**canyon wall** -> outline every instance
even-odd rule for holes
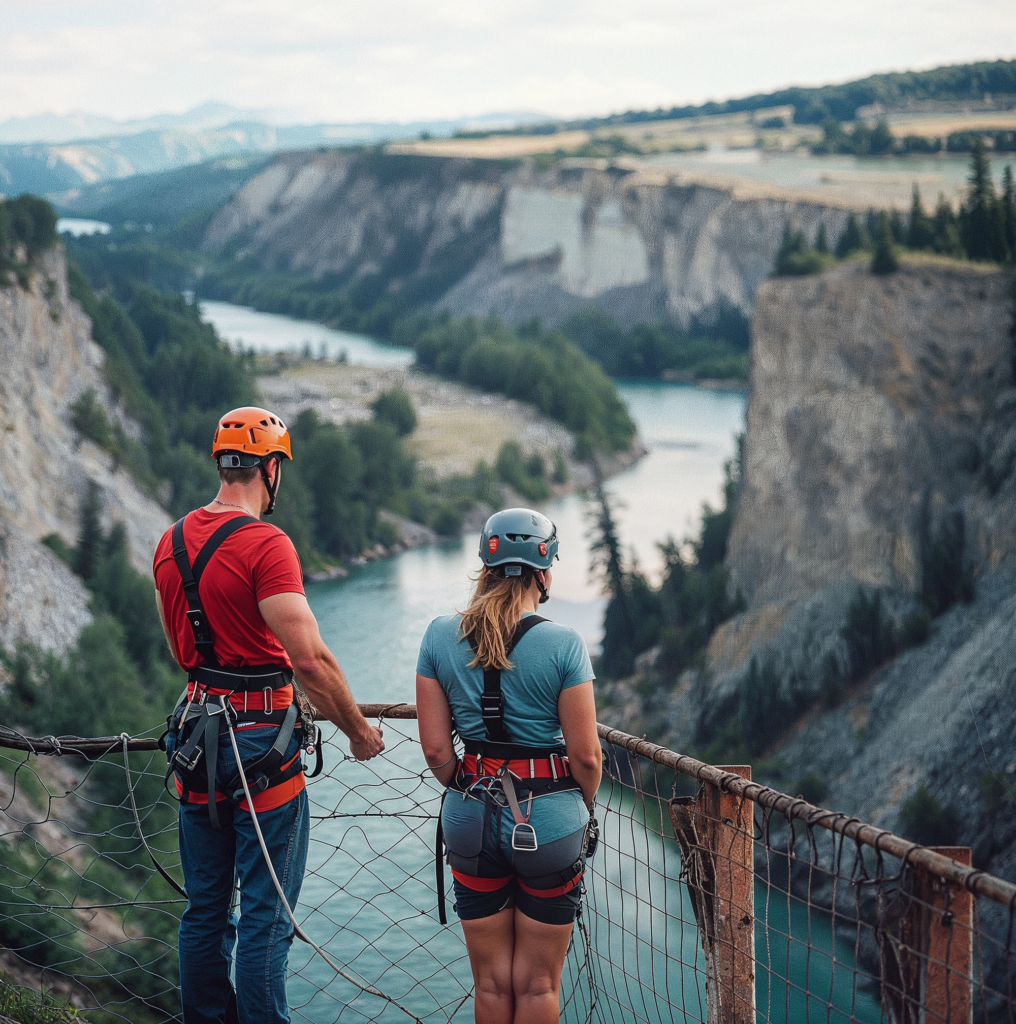
[[[1010,794],[1016,791],[1016,412],[1013,357],[1016,338],[1010,275],[996,269],[909,256],[897,273],[877,278],[864,262],[842,264],[819,276],[768,281],[759,288],[752,328],[751,372],[741,486],[726,561],[732,585],[748,606],[714,632],[703,664],[670,679],[654,668],[654,651],[643,655],[636,678],[601,687],[601,719],[637,734],[647,732],[678,750],[702,749],[734,727],[758,750],[756,777],[790,793],[798,792],[806,776],[824,791],[818,802],[889,830],[901,831],[900,808],[923,784],[956,818],[954,841],[973,847],[975,864],[1002,877],[1016,877],[1016,819]],[[846,632],[859,593],[879,600],[881,628],[895,633],[894,648],[857,667]],[[970,580],[947,611],[928,620],[926,573],[962,573]],[[761,723],[745,709],[758,706],[760,687],[781,723]],[[872,606],[852,627],[860,642],[874,643]],[[905,623],[923,619],[926,631],[908,632]]]
[[[806,597],[845,574],[871,585],[918,590],[922,581],[922,546],[940,532],[946,515],[963,513],[970,563],[984,569],[1010,563],[1016,551],[1012,441],[1008,434],[1015,404],[1009,287],[1005,274],[982,267],[914,259],[890,276],[874,277],[865,263],[848,263],[816,277],[772,279],[759,287],[754,321],[742,489],[730,540],[728,563],[734,585],[754,608],[771,601]]]
[[[132,560],[139,570],[149,572],[157,540],[169,523],[168,516],[154,500],[139,489],[127,471],[117,466],[110,455],[79,435],[71,424],[71,406],[84,390],[92,388],[110,416],[119,416],[127,429],[135,429],[120,413],[107,390],[101,372],[104,352],[91,340],[89,319],[69,296],[63,251],[60,247],[43,255],[27,290],[13,284],[0,289],[0,435],[3,440],[3,457],[0,461],[0,645],[9,648],[19,640],[29,640],[48,648],[66,648],[89,618],[87,590],[78,578],[40,541],[55,532],[68,544],[75,543],[81,501],[92,482],[101,488],[104,528],[121,521],[126,527]]]
[[[814,238],[821,222],[832,239],[841,231],[847,215],[843,210],[773,198],[741,199],[722,189],[673,183],[660,172],[609,170],[572,164],[541,170],[530,164],[413,156],[319,152],[283,155],[247,183],[208,226],[205,248],[254,258],[263,269],[292,272],[341,285],[372,279],[374,287],[460,314],[496,315],[513,324],[537,315],[550,326],[585,308],[606,309],[619,323],[670,322],[684,329],[706,328],[730,313],[750,317],[756,288],[769,274],[787,222]]]

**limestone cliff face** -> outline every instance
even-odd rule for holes
[[[792,222],[813,238],[822,222],[832,238],[843,228],[845,211],[776,199],[739,199],[720,189],[695,185],[679,186],[649,172],[613,172],[573,166],[544,170],[496,162],[425,157],[358,155],[333,153],[285,154],[248,183],[211,223],[204,243],[212,249],[228,246],[256,257],[263,266],[347,282],[375,273],[386,288],[407,288],[415,300],[430,302],[456,313],[495,314],[512,323],[537,316],[552,325],[583,308],[606,308],[621,324],[665,320],[684,328],[710,324],[727,310],[750,316],[756,287],[769,274],[785,223]]]
[[[921,583],[921,545],[948,511],[964,513],[971,563],[984,568],[1010,562],[1016,551],[1011,468],[1004,464],[1007,411],[1014,403],[1010,300],[1004,275],[972,266],[909,262],[897,273],[879,279],[862,264],[849,264],[815,277],[768,281],[757,291],[742,489],[730,542],[729,565],[733,582],[753,608],[769,602],[806,597],[845,574],[872,585],[918,590]]]
[[[66,647],[89,618],[87,592],[81,583],[39,540],[49,533],[59,533],[68,544],[75,541],[80,502],[91,481],[101,487],[104,524],[125,523],[133,562],[141,571],[149,571],[156,541],[170,521],[164,511],[138,488],[126,470],[116,468],[109,455],[79,436],[70,423],[70,407],[83,390],[92,387],[113,416],[118,414],[101,377],[102,351],[90,338],[90,322],[68,293],[63,249],[54,249],[43,256],[27,291],[13,285],[0,290],[0,435],[3,439],[3,457],[0,461],[0,643],[8,647],[21,638],[52,648]]]
[[[751,688],[752,663],[769,674],[768,700],[780,701],[789,728],[762,753],[762,780],[793,794],[802,776],[816,774],[827,790],[821,804],[898,832],[900,807],[922,784],[957,814],[959,843],[973,846],[976,865],[1006,878],[1016,877],[1016,815],[1011,801],[985,797],[985,778],[1016,792],[1016,421],[1013,314],[1006,275],[975,266],[916,259],[886,278],[873,277],[864,263],[843,265],[816,277],[768,281],[759,289],[752,333],[752,362],[742,482],[726,565],[749,607],[715,631],[702,669],[689,669],[677,680],[659,678],[651,694],[652,653],[643,657],[642,676],[606,689],[604,719],[636,733],[649,732],[680,751],[704,744],[735,719],[749,736],[758,723],[746,719],[742,698]],[[885,614],[899,630],[907,614],[919,610],[924,546],[959,513],[965,525],[964,567],[975,576],[975,595],[932,621],[929,636],[857,679],[842,630],[858,588],[878,589]]]

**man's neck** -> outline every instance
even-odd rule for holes
[[[210,512],[218,514],[242,509],[248,514],[257,519],[261,519],[261,512],[260,503],[255,496],[242,488],[221,486],[217,496],[205,509]]]

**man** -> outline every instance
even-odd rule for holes
[[[281,530],[260,520],[273,511],[280,484],[282,459],[292,459],[290,436],[281,419],[262,408],[240,408],[221,417],[211,447],[221,482],[213,502],[188,514],[162,537],[153,560],[157,602],[169,645],[188,678],[187,698],[172,715],[166,745],[180,798],[180,853],[188,899],[178,935],[184,1024],[287,1024],[286,971],[294,931],[270,876],[244,795],[232,746],[234,737],[270,858],[290,906],[297,904],[305,869],[309,834],[308,806],[300,752],[315,742],[308,716],[301,720],[294,705],[293,673],[317,709],[348,736],[353,756],[366,761],[385,749],[379,729],[370,726],[359,711],[336,659],[325,645],[303,592],[301,564],[290,540]],[[240,887],[239,922],[230,910],[236,878]],[[235,942],[235,989],[230,982]]]

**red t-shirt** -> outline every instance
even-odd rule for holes
[[[233,667],[275,665],[291,667],[289,657],[260,614],[258,602],[277,593],[304,593],[302,571],[297,553],[286,533],[271,524],[259,522],[244,526],[226,539],[206,566],[199,584],[201,600],[215,642],[214,649],[220,665]],[[181,667],[188,671],[204,662],[195,648],[193,630],[186,616],[187,604],[179,571],[173,557],[171,528],[162,536],[155,553],[153,569],[156,586],[161,596],[167,625],[173,640],[174,652]],[[200,508],[187,516],[184,525],[184,541],[191,564],[217,527],[243,512],[212,513]]]
[[[209,561],[199,583],[201,602],[214,638],[214,650],[221,665],[231,667],[277,665],[292,667],[286,652],[260,614],[258,602],[266,597],[285,592],[304,593],[301,567],[295,549],[285,533],[269,523],[250,523],[228,537]],[[193,631],[186,617],[187,604],[179,571],[173,558],[172,528],[162,536],[155,553],[153,569],[177,660],[186,671],[204,663],[195,648]],[[191,565],[217,526],[243,512],[212,513],[200,508],[187,516],[184,525],[184,540]],[[305,785],[305,776],[301,772],[286,782],[253,795],[255,811],[269,811],[293,798]],[[275,690],[283,706],[293,699],[292,687],[288,686]],[[190,793],[186,799],[192,803],[207,803],[207,793]],[[183,796],[182,785],[176,779],[178,795]],[[241,801],[239,808],[248,811],[247,801]],[[212,694],[229,691],[211,687]]]

